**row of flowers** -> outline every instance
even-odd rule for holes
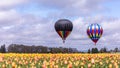
[[[0,54],[0,68],[120,68],[120,55],[118,54],[17,54],[11,53],[9,54]]]

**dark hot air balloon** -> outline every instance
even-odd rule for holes
[[[55,24],[55,29],[59,36],[62,38],[63,42],[64,43],[66,39],[71,32],[73,28],[73,26],[72,22],[66,19],[62,19],[58,20]]]
[[[102,27],[98,24],[92,24],[88,26],[87,33],[89,37],[95,44],[95,46],[98,40],[99,40],[103,33],[103,31]]]

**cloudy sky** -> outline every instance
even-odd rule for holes
[[[100,48],[106,47],[109,49],[115,48],[116,47],[120,47],[120,22],[120,10],[119,8],[120,4],[120,0],[1,0],[0,3],[0,44],[6,44],[8,47],[8,45],[13,43],[17,44],[34,45],[42,45],[52,47],[61,47],[59,46],[65,47],[69,47],[76,48],[79,50],[86,50],[89,48],[95,47]],[[62,43],[62,40],[55,31],[54,26],[55,22],[59,19],[61,19],[62,18],[68,19],[73,22],[73,27],[74,27],[72,32],[67,39],[65,44]],[[93,23],[97,23],[100,24],[103,28],[104,32],[102,36],[98,42],[97,41],[97,46],[94,46],[94,44],[88,37],[86,33],[87,26]]]

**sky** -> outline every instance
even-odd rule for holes
[[[11,44],[16,44],[35,45],[41,45],[51,47],[67,47],[76,48],[79,50],[84,51],[89,49],[90,48],[97,47],[99,49],[105,47],[109,49],[112,49],[116,47],[120,48],[120,26],[119,28],[120,22],[120,10],[119,8],[120,4],[120,0],[1,0],[0,5],[0,44],[6,44],[6,47]],[[62,40],[56,32],[54,26],[55,22],[60,19],[65,19],[63,18],[71,20],[73,24],[73,30],[69,36],[67,38],[65,44],[63,44]],[[93,24],[93,23],[97,23],[101,25],[104,31],[102,36],[97,43],[97,45],[95,46],[93,42],[88,37],[86,32],[88,25]]]

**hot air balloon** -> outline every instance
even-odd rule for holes
[[[64,44],[65,42],[65,41],[68,36],[71,32],[73,28],[73,26],[72,22],[66,19],[62,19],[58,20],[55,24],[55,29],[59,36],[62,38],[63,42]]]
[[[88,26],[87,33],[89,37],[95,44],[95,46],[98,40],[99,40],[103,33],[103,31],[102,27],[98,24],[92,24]]]

